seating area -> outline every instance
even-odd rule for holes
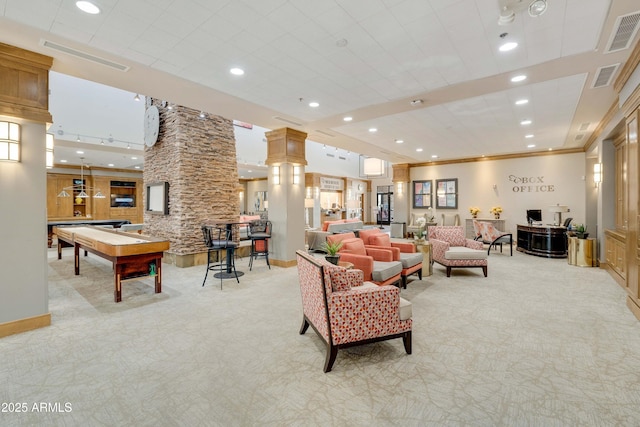
[[[429,240],[433,249],[432,253],[433,261],[445,267],[447,277],[451,277],[451,270],[454,268],[481,268],[486,278],[488,273],[487,253],[485,253],[483,243],[472,239],[465,238],[463,226],[438,226],[429,228]]]
[[[324,222],[320,230],[314,229],[310,229],[306,231],[306,240],[310,250],[316,250],[321,251],[327,240],[327,236],[334,234],[350,232],[358,232],[364,228],[364,222],[358,219],[341,219],[343,220],[327,221]]]
[[[303,316],[300,334],[304,334],[310,325],[326,345],[326,355],[323,369],[325,373],[331,371],[339,349],[385,340],[402,338],[406,353],[411,355],[412,349],[411,335],[412,331],[412,307],[410,302],[400,297],[400,290],[393,286],[379,286],[365,281],[361,270],[349,270],[336,266],[302,251],[296,251],[298,277],[302,299]]]
[[[477,221],[474,218],[473,223],[474,230],[476,235],[475,240],[483,243],[489,245],[486,255],[490,255],[491,248],[500,247],[501,254],[503,249],[503,244],[509,244],[510,254],[513,257],[513,235],[499,230],[490,222]]]

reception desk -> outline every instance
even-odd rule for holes
[[[524,225],[517,225],[517,250],[527,254],[550,258],[567,258],[567,245],[566,228],[561,226],[546,226]]]

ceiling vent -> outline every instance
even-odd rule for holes
[[[611,84],[614,75],[616,71],[620,64],[621,63],[615,64],[598,68],[596,75],[593,81],[592,88],[597,88],[607,86]]]
[[[577,136],[576,134],[575,141],[579,141],[583,139],[584,135],[585,134],[578,134]]]
[[[273,120],[274,119],[287,123],[297,126],[302,126],[302,124],[288,119],[277,116],[273,116]]]
[[[587,131],[590,125],[590,122],[585,122],[584,124],[583,122],[579,128],[579,131],[582,132]]]
[[[615,23],[610,40],[605,50],[605,53],[611,53],[629,48],[629,47],[635,36],[639,28],[640,20],[640,11],[618,17]]]
[[[107,59],[96,56],[92,54],[50,41],[42,39],[40,40],[40,44],[45,47],[51,49],[85,60],[115,69],[124,72],[128,71],[130,67]]]
[[[315,132],[326,136],[334,138],[335,136],[329,133],[319,130],[315,130]]]
[[[327,158],[328,157],[335,158],[335,155],[330,153],[326,153]]]

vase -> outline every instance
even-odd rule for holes
[[[329,262],[337,266],[340,258],[340,255],[338,254],[334,255],[325,255],[325,259]]]
[[[473,214],[470,216],[474,219],[478,218],[477,217],[477,214]]]
[[[499,213],[495,213],[494,215],[495,219],[500,219],[500,215]]]

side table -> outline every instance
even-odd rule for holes
[[[350,262],[344,261],[339,261],[337,265],[346,269],[352,269],[354,266],[354,264]]]
[[[421,251],[423,255],[422,270],[422,275],[423,277],[432,275],[432,249],[431,251],[432,246],[429,241],[419,241],[415,242],[417,251]]]
[[[597,266],[597,244],[595,238],[581,239],[569,235],[568,240],[568,255],[567,260],[569,265],[574,265],[584,267],[592,267]]]

